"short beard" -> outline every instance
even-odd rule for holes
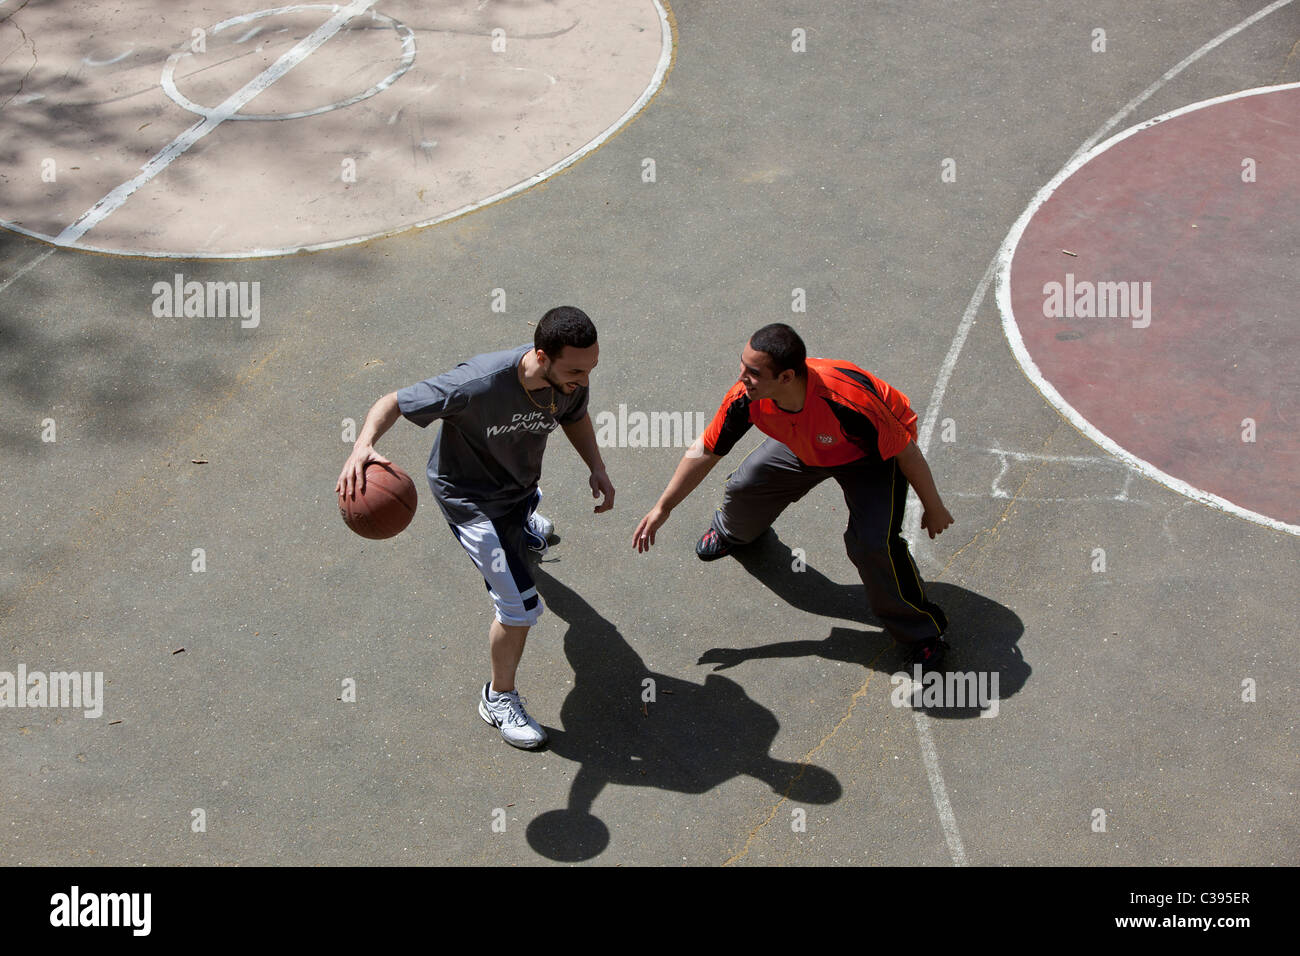
[[[557,391],[564,392],[564,388],[562,384],[551,377],[550,366],[549,366],[543,371],[542,376],[547,383]]]

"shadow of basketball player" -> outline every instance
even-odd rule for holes
[[[534,851],[559,862],[591,859],[609,845],[609,830],[590,810],[606,784],[655,788],[701,795],[736,776],[749,775],[767,784],[774,793],[802,803],[826,804],[842,795],[838,779],[821,767],[778,760],[768,753],[781,724],[731,679],[709,674],[702,685],[650,671],[613,625],[539,565],[534,565],[535,580],[549,610],[568,624],[563,646],[576,682],[561,708],[562,730],[548,728],[550,751],[579,765],[570,789],[568,808],[542,813],[527,826],[526,837]],[[647,680],[653,680],[654,702],[642,704]]]
[[[1008,608],[965,588],[942,582],[926,582],[926,596],[944,609],[950,623],[947,638],[951,647],[942,665],[944,673],[983,674],[986,687],[994,690],[999,704],[1019,691],[1032,672],[1016,644],[1025,631],[1021,619]],[[745,569],[789,605],[807,613],[856,621],[880,628],[869,609],[862,584],[838,585],[806,564],[798,571],[790,551],[771,528],[752,544],[731,552]],[[874,668],[888,675],[907,670],[903,649],[883,632],[866,633],[836,626],[825,640],[788,641],[746,648],[712,648],[699,657],[700,664],[715,664],[714,671],[728,669],[748,660],[812,656]],[[934,717],[963,718],[979,716],[986,708],[976,706],[917,706]]]

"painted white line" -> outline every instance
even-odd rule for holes
[[[934,426],[951,375],[985,295],[991,278],[1003,261],[1003,253],[1012,237],[1009,233],[986,271],[969,304],[945,359],[927,410],[922,429],[918,431],[918,445],[924,454],[928,450]],[[953,863],[960,866],[966,863],[965,852],[947,796],[933,743],[928,731],[928,716],[914,711],[922,753],[930,780],[933,800],[940,819]],[[1277,0],[1201,47],[1174,67],[1107,121],[1080,149],[1084,152],[1103,135],[1121,122],[1164,85],[1215,47],[1263,17],[1295,1]],[[920,511],[916,506],[914,493],[909,492],[904,528],[909,540],[917,545],[922,540],[919,534]]]
[[[1031,452],[1020,452],[994,448],[982,449],[991,454],[1020,461],[1064,462],[1078,464],[1095,464],[1120,468],[1121,464],[1110,458],[1099,456],[1079,456],[1049,455]]]
[[[923,454],[927,454],[943,398],[954,369],[996,270],[997,257],[990,263],[970,300],[942,365],[924,418],[918,432],[917,444]],[[919,554],[924,549],[922,543],[927,539],[920,534],[921,510],[914,491],[909,491],[904,516],[903,535],[913,546],[913,551]]]
[[[922,426],[918,433],[918,445],[923,453],[928,452],[933,431],[952,371],[960,355],[971,326],[987,292],[990,277],[999,270],[1004,260],[1004,253],[1011,239],[1010,233],[1003,242],[976,290],[962,318],[933,390]],[[1219,35],[1182,60],[1108,120],[1074,152],[1070,162],[1089,150],[1099,139],[1121,122],[1166,84],[1213,49],[1264,17],[1290,4],[1296,0],[1277,0]],[[925,539],[920,533],[920,513],[914,493],[909,493],[904,522],[904,535],[913,545],[914,552],[923,552]]]
[[[1027,452],[1018,452],[992,448],[983,450],[998,457],[1000,466],[998,473],[992,480],[989,491],[983,497],[998,500],[1009,500],[1014,496],[1001,486],[1001,481],[1009,472],[1012,462],[1064,463],[1079,468],[1094,467],[1122,475],[1124,479],[1124,488],[1116,495],[1105,498],[1093,496],[1082,496],[1091,500],[1127,500],[1127,492],[1133,473],[1124,463],[1109,457],[1091,456],[1058,456]],[[1068,498],[1029,498],[1021,496],[1017,500],[1053,501],[1082,500],[1078,495]]]
[[[1048,497],[1016,495],[1014,500],[1019,504],[1090,504],[1119,502],[1150,509],[1155,506],[1150,503],[1128,498],[1125,489],[1115,496],[1102,495],[1098,496],[1086,495]],[[967,499],[987,502],[991,498],[999,500],[1011,500],[1012,495],[1003,491],[994,495],[976,492],[950,492],[945,495],[957,499]],[[1125,473],[1131,477],[1134,473],[1130,470]]]
[[[137,176],[117,186],[60,233],[54,240],[57,245],[72,245],[127,201],[134,192],[154,178],[176,159],[291,70],[332,37],[349,21],[374,5],[378,0],[354,0],[280,57],[273,64],[218,106],[208,115],[181,134],[145,164]]]
[[[112,65],[123,60],[134,52],[133,46],[117,56],[110,59],[102,60],[96,60],[88,56],[82,59],[82,64],[92,67],[98,67]]]
[[[931,788],[933,801],[940,819],[950,856],[955,866],[961,867],[967,865],[965,850],[947,794],[935,747],[928,725],[928,716],[923,712],[913,710],[914,717],[923,760]]]
[[[80,250],[117,255],[153,258],[216,259],[233,260],[281,256],[332,249],[397,235],[449,221],[522,192],[567,168],[603,144],[631,120],[660,89],[672,60],[673,46],[672,31],[665,8],[659,0],[653,0],[661,22],[661,53],[651,80],[634,104],[617,120],[584,146],[536,175],[492,195],[431,219],[355,237],[272,249],[259,249],[244,253],[213,253],[200,251],[175,251],[139,250],[100,247],[78,241],[73,247]],[[63,245],[60,239],[34,232],[12,223],[0,219],[0,226],[34,238]]]
[[[1205,44],[1169,70],[1110,119],[1076,150],[1074,158],[1088,151],[1109,132],[1170,80],[1200,58],[1260,19],[1293,2],[1293,0],[1276,0]]]
[[[1041,189],[1013,227],[1000,251],[997,296],[1004,332],[1012,351],[1025,374],[1044,397],[1078,430],[1113,456],[1152,480],[1202,504],[1278,531],[1300,536],[1300,527],[1256,512],[1176,478],[1130,452],[1101,431],[1067,402],[1039,370],[1025,346],[1013,313],[1011,299],[1011,266],[1018,243],[1032,217],[1062,183],[1090,161],[1120,142],[1153,126],[1188,113],[1238,99],[1300,88],[1300,83],[1289,83],[1228,94],[1176,109],[1129,128],[1083,153],[1077,153],[1055,177]]]
[[[51,256],[56,250],[51,248],[40,254],[33,260],[26,265],[22,267],[9,278],[0,283],[0,293],[2,293],[17,280]]]
[[[372,97],[387,89],[410,70],[415,61],[416,47],[414,31],[398,20],[371,10],[370,14],[373,21],[384,20],[392,27],[401,44],[402,54],[397,67],[393,72],[370,88],[346,99],[303,111],[272,114],[256,114],[239,111],[224,117],[229,121],[282,121],[309,117],[344,108]],[[210,116],[220,110],[221,106],[212,109],[193,102],[180,91],[175,82],[175,66],[182,58],[193,55],[187,52],[171,54],[162,69],[161,84],[164,93],[182,108],[201,116]],[[253,20],[313,10],[335,10],[335,5],[309,4],[294,4],[255,12],[228,19],[213,26],[209,32],[214,36],[231,26],[242,25]],[[235,43],[239,43],[262,27],[257,27]]]

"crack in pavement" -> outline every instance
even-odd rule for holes
[[[1007,520],[1012,509],[1016,504],[1028,484],[1046,464],[1046,459],[1039,459],[1012,494],[1001,514],[992,524],[976,533],[968,542],[953,553],[935,578],[943,579],[953,564],[960,555],[974,544],[982,539],[986,541],[996,538],[999,532],[999,526]],[[1042,455],[1050,445],[1061,429],[1059,422],[1040,447],[1037,454]],[[983,544],[978,551],[983,552]],[[981,555],[977,554],[976,559]],[[963,582],[967,579],[963,577]]]
[[[1298,51],[1300,53],[1300,40],[1297,41],[1291,48],[1280,69],[1274,81],[1275,86],[1285,82],[1285,77],[1292,63],[1296,59]]]
[[[34,41],[26,33],[14,20],[17,13],[27,6],[30,0],[25,0],[22,4],[16,8],[6,17],[0,20],[0,24],[11,22],[21,35],[25,43],[30,47],[32,58],[32,65],[23,76],[19,82],[18,89],[9,97],[0,104],[0,110],[22,93],[26,82],[38,64],[37,52]],[[7,61],[9,54],[0,63]]]
[[[742,849],[724,862],[723,866],[730,866],[748,854],[754,841],[761,830],[774,818],[781,805],[788,800],[790,791],[802,777],[805,769],[810,765],[812,757],[825,747],[850,718],[858,702],[866,693],[875,673],[874,666],[876,662],[890,648],[884,648],[868,664],[868,676],[861,686],[852,696],[847,710],[828,733],[824,735],[817,745],[805,754],[799,762],[800,770],[790,780],[779,801],[771,807],[766,818],[751,829]]]

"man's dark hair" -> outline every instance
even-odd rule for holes
[[[779,376],[785,370],[792,369],[800,379],[806,375],[806,348],[801,338],[790,326],[780,323],[773,323],[763,327],[752,335],[749,344],[754,350],[766,353],[770,358],[773,368],[774,376]]]
[[[593,323],[582,310],[571,306],[559,306],[548,311],[537,324],[534,340],[535,348],[544,352],[553,360],[559,358],[564,347],[587,348],[597,343],[597,334]]]

